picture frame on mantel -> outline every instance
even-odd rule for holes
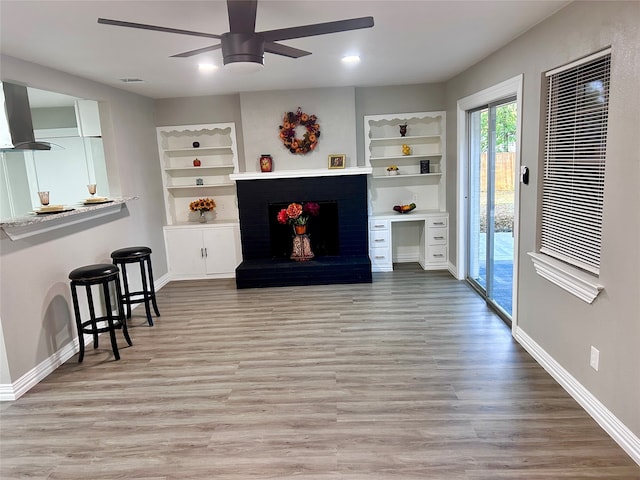
[[[346,154],[331,154],[328,158],[328,169],[341,169],[345,168],[346,162]]]

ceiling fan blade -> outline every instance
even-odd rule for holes
[[[171,56],[172,58],[174,57],[183,58],[190,57],[203,53],[220,49],[222,45],[221,44],[217,44],[217,45],[210,46],[197,49],[177,54]]]
[[[265,42],[264,47],[264,51],[270,53],[276,54],[284,56],[291,58],[298,58],[312,54],[311,52],[272,42]]]
[[[184,30],[152,25],[131,22],[108,19],[102,18],[98,18],[97,22],[101,24],[125,27],[172,33],[179,34],[202,37],[218,39],[222,36],[214,34]]]
[[[266,41],[270,42],[321,35],[346,31],[374,27],[374,17],[362,17],[352,19],[316,24],[259,32]]]
[[[257,8],[257,0],[227,0],[227,6],[229,21],[230,33],[254,33],[255,29],[256,14]]]

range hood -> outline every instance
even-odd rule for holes
[[[46,142],[37,142],[34,135],[30,105],[26,86],[5,82],[0,82],[1,85],[0,94],[2,102],[2,110],[0,113],[0,150],[51,150],[51,145]]]

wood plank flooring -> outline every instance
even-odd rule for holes
[[[422,271],[414,265],[402,265],[392,273],[375,274],[371,284],[237,290],[233,280],[172,282],[157,293],[161,316],[148,328],[142,307],[135,310],[130,329],[134,346],[126,348],[120,331],[121,361],[115,362],[106,336],[95,351],[89,345],[82,365],[74,357],[17,401],[1,405],[0,432],[0,478],[63,480],[135,479],[140,480],[217,479],[385,480],[442,479],[640,479],[640,469],[542,368],[513,340],[506,325],[465,285],[446,273]]]

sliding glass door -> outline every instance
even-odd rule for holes
[[[468,229],[467,281],[486,298],[487,302],[510,320],[512,312],[514,245],[513,227],[514,223],[516,146],[516,125],[517,115],[515,98],[508,98],[468,112],[469,170]]]

